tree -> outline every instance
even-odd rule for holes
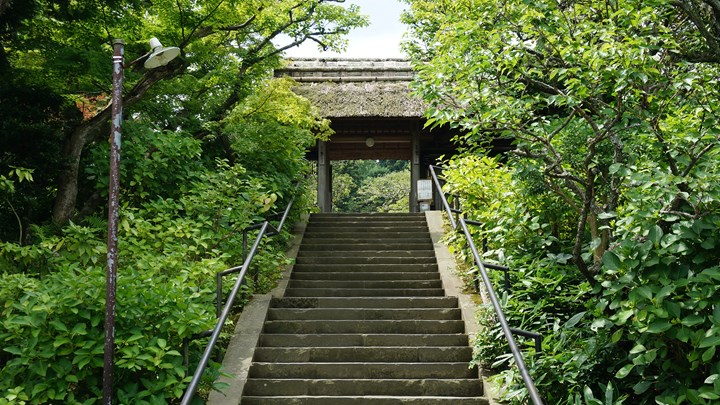
[[[195,364],[207,341],[191,339],[215,324],[215,298],[217,273],[244,261],[243,229],[266,218],[276,224],[289,201],[295,199],[287,223],[295,221],[308,210],[307,185],[302,181],[310,163],[303,157],[308,143],[329,130],[327,121],[305,100],[292,93],[290,79],[265,78],[257,83],[256,91],[243,99],[216,128],[238,151],[234,165],[216,155],[206,140],[181,129],[162,129],[144,113],[126,120],[122,172],[123,203],[120,208],[118,293],[115,398],[116,403],[174,402],[182,395],[192,370],[183,364],[183,339],[190,339],[190,365]],[[0,339],[4,344],[0,357],[0,403],[94,402],[101,396],[103,331],[99,325],[104,314],[105,226],[100,210],[91,210],[82,221],[65,226],[58,232],[49,232],[49,227],[33,226],[34,234],[27,244],[0,242]],[[263,241],[253,271],[258,273],[243,288],[243,296],[270,290],[287,260],[285,255],[291,227],[286,226],[280,234]],[[106,193],[108,144],[102,142],[88,145],[83,179],[99,193]],[[18,167],[8,174],[0,174],[0,208],[13,210],[16,189],[35,178],[29,171]],[[209,366],[207,382],[219,373],[217,364]],[[226,295],[233,283],[227,279],[223,290]],[[237,310],[247,301],[239,298]]]
[[[413,39],[405,45],[419,73],[415,88],[431,105],[430,125],[449,123],[464,130],[466,139],[476,143],[486,142],[492,135],[515,138],[518,153],[542,173],[545,185],[563,199],[577,215],[577,230],[572,254],[579,271],[593,284],[602,263],[603,254],[615,240],[610,225],[620,202],[623,184],[617,170],[636,160],[636,147],[645,142],[654,145],[646,157],[660,160],[674,176],[690,176],[698,165],[717,144],[716,106],[720,95],[717,91],[715,67],[690,63],[681,59],[686,45],[701,42],[703,37],[682,22],[675,23],[676,10],[663,2],[651,3],[630,1],[602,4],[539,2],[532,4],[476,1],[454,2],[411,1],[412,12],[404,18],[412,26]],[[687,183],[677,182],[674,198],[665,201],[660,211],[675,211],[688,192]],[[677,131],[667,135],[663,129],[676,120],[683,121],[697,133],[691,138]],[[588,261],[584,247],[593,240],[592,260]]]
[[[166,43],[182,47],[182,57],[162,69],[142,70],[135,64],[143,61],[126,62],[125,108],[131,112],[147,112],[165,126],[180,124],[187,128],[194,124],[197,138],[212,136],[209,123],[224,119],[235,105],[250,93],[256,80],[278,64],[283,51],[306,41],[314,41],[321,47],[339,49],[344,45],[343,35],[353,28],[367,24],[355,6],[343,7],[340,0],[237,1],[233,0],[140,2],[135,0],[118,0],[107,2],[42,1],[37,0],[20,7],[13,2],[0,17],[4,23],[0,38],[3,44],[0,65],[11,73],[4,76],[18,87],[39,83],[46,85],[47,91],[64,99],[66,105],[80,104],[85,115],[85,120],[73,122],[62,117],[62,166],[52,171],[58,173],[57,192],[52,213],[55,224],[62,224],[72,217],[77,207],[78,185],[83,153],[87,145],[100,141],[106,136],[110,110],[104,95],[109,94],[110,41],[121,36],[127,43],[126,55],[144,55],[147,37],[157,36]],[[162,81],[168,82],[161,94],[150,90]],[[286,34],[287,42],[275,46],[281,34]],[[219,140],[229,152],[227,139],[220,136]],[[163,113],[161,117],[153,116],[152,109]]]
[[[410,181],[410,172],[406,167],[406,170],[394,171],[375,177],[371,177],[364,180],[358,191],[358,200],[362,202],[362,207],[360,211],[391,212],[407,212],[409,205]]]
[[[534,308],[544,306],[531,299],[524,305],[518,301],[544,290],[543,278],[523,278],[511,307],[523,311],[516,318],[541,320],[553,350],[565,351],[563,342],[578,342],[571,353],[545,353],[532,364],[555,403],[593,402],[592,392],[606,392],[606,404],[617,390],[632,403],[711,403],[719,398],[718,321],[718,241],[720,237],[720,114],[720,66],[717,62],[718,5],[716,1],[567,1],[499,2],[487,0],[445,1],[408,0],[412,8],[403,18],[411,27],[405,47],[419,76],[412,88],[429,103],[429,125],[450,125],[462,131],[461,140],[476,147],[478,155],[493,136],[513,138],[517,147],[508,160],[514,193],[506,195],[521,212],[505,208],[483,213],[493,227],[484,233],[505,234],[505,240],[524,242],[537,238],[542,243],[517,243],[513,259],[521,278],[528,267],[550,269],[556,280],[572,281],[562,263],[569,259],[589,286],[564,285],[560,288],[578,288],[578,297],[586,301],[585,312],[537,316]],[[465,179],[457,183],[467,189],[470,201],[493,189]],[[553,232],[554,215],[574,224],[570,238]],[[586,359],[595,366],[584,369],[579,359]],[[509,235],[517,229],[529,229],[532,233]]]
[[[355,161],[341,161],[333,162],[333,204],[335,209],[342,212],[369,212],[394,210],[406,211],[408,206],[406,198],[404,207],[402,203],[403,196],[409,198],[409,192],[410,178],[404,179],[403,171],[409,176],[408,162],[401,160],[384,160],[380,161],[368,160],[357,160]]]

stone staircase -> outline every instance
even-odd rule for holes
[[[308,223],[284,298],[273,298],[245,383],[241,404],[392,404],[403,403],[426,404],[487,404],[477,370],[468,366],[471,353],[457,298],[445,296],[430,236],[424,214],[313,214]]]

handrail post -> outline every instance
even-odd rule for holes
[[[534,341],[536,353],[542,353],[542,335],[538,333],[514,328],[509,328],[513,334],[517,334],[525,337],[532,338]]]
[[[222,272],[218,272],[216,276],[216,318],[220,318],[221,313],[222,309],[222,294],[223,280],[223,276],[224,276]]]
[[[242,243],[243,250],[242,251],[242,261],[245,262],[247,255],[248,234],[248,228],[244,228],[246,229],[243,229]]]

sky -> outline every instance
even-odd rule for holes
[[[370,23],[368,27],[353,30],[347,37],[349,41],[346,52],[340,54],[332,52],[323,52],[319,50],[315,42],[309,41],[299,47],[291,48],[285,52],[286,57],[306,58],[319,57],[373,58],[384,58],[403,57],[399,45],[406,27],[400,22],[400,15],[406,5],[396,0],[347,0],[345,4],[355,4],[359,6],[362,14],[369,16]]]

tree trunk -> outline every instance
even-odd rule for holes
[[[63,225],[71,219],[75,209],[78,191],[78,178],[80,170],[80,162],[83,150],[89,139],[91,138],[106,125],[110,114],[110,109],[106,108],[97,115],[89,120],[84,122],[77,128],[72,133],[65,141],[63,148],[63,153],[65,161],[64,165],[58,178],[57,193],[53,210],[52,220],[55,225]]]
[[[106,132],[109,137],[109,121],[111,113],[111,104],[94,117],[84,122],[72,132],[71,136],[66,139],[63,149],[65,163],[58,180],[58,187],[52,217],[53,223],[57,225],[63,225],[71,219],[77,203],[78,187],[78,178],[80,171],[80,162],[83,150],[90,139],[100,139],[102,128],[107,128]],[[165,67],[147,71],[142,79],[138,81],[126,95],[123,104],[127,108],[139,101],[153,84],[161,80],[174,77],[182,73],[186,67],[183,62],[175,62]]]

